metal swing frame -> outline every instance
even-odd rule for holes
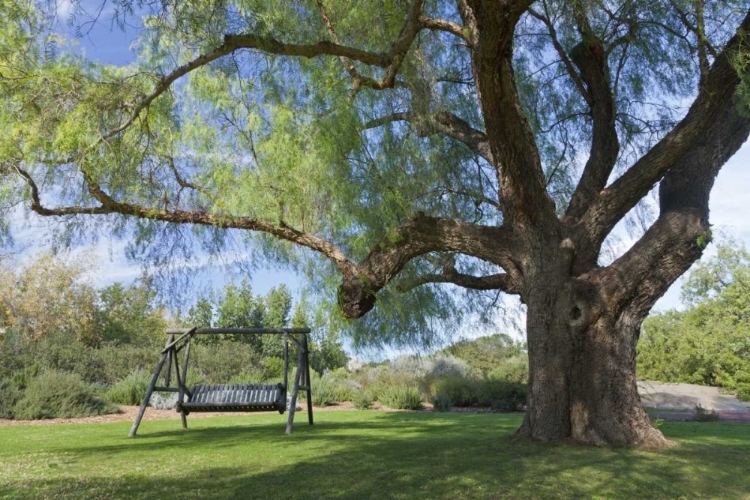
[[[293,343],[297,349],[297,361],[286,427],[286,434],[292,434],[297,398],[300,390],[306,391],[308,422],[313,425],[312,395],[311,391],[308,342],[309,328],[194,328],[167,329],[168,337],[141,405],[129,433],[129,437],[135,436],[153,392],[177,392],[178,398],[175,410],[181,414],[182,427],[187,430],[187,415],[191,412],[245,412],[278,411],[282,415],[286,409],[288,387],[289,343]],[[220,334],[235,334],[248,335],[271,334],[284,335],[284,375],[283,384],[272,385],[256,384],[195,385],[191,390],[186,385],[191,340],[196,335],[218,335]],[[156,385],[166,364],[166,370],[163,387]],[[178,354],[184,350],[181,368]],[[176,386],[171,384],[173,370]]]

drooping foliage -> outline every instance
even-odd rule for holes
[[[69,28],[54,15],[54,1],[3,0],[0,56],[2,205],[10,208],[25,200],[38,214],[67,216],[60,235],[71,241],[87,235],[87,226],[100,223],[79,214],[101,214],[117,234],[133,238],[132,255],[164,264],[171,258],[190,258],[199,247],[212,252],[238,242],[249,246],[255,254],[301,267],[330,306],[339,278],[328,245],[359,262],[380,242],[400,238],[392,229],[419,213],[491,225],[503,222],[497,173],[480,141],[465,135],[484,129],[469,50],[471,34],[460,29],[462,2],[385,0],[353,8],[348,1],[285,2],[235,1],[183,2],[102,1],[104,9],[134,40],[135,62],[120,66],[95,63],[73,47]],[[684,115],[683,103],[706,81],[710,65],[746,13],[743,1],[630,0],[617,3],[546,0],[531,3],[515,29],[513,64],[520,101],[537,145],[548,191],[563,214],[592,147],[594,119],[583,96],[590,88],[580,33],[603,43],[611,86],[617,139],[615,174],[622,173]],[[457,321],[469,303],[471,311],[496,304],[495,292],[467,291],[433,285],[414,287],[410,284],[449,265],[466,273],[495,273],[498,266],[466,255],[433,252],[408,260],[393,283],[379,292],[377,309],[361,322],[331,325],[349,329],[358,343],[429,343],[447,320]],[[406,50],[389,44],[408,32],[404,19],[417,4],[426,20]],[[96,2],[72,2],[70,23],[79,30],[91,29]],[[649,220],[648,199],[631,216]],[[329,261],[293,245],[290,241],[325,254]],[[279,238],[253,235],[240,229],[257,230]],[[188,230],[167,222],[195,223]],[[733,61],[744,69],[740,51]],[[3,217],[2,228],[15,217]]]

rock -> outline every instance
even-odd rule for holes
[[[169,395],[165,396],[159,393],[153,393],[149,401],[150,406],[156,409],[165,410],[171,410],[175,408],[177,401],[178,397],[178,393],[169,393]]]

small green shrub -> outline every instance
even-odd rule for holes
[[[332,406],[339,402],[336,397],[336,382],[325,377],[313,376],[311,386],[313,405],[322,407],[323,406]]]
[[[371,408],[374,402],[374,398],[373,393],[369,390],[365,389],[361,389],[353,392],[352,402],[357,409],[363,410]]]
[[[32,380],[38,376],[41,371],[40,367],[38,363],[33,363],[32,365],[28,366],[21,370],[14,372],[11,378],[11,382],[20,390],[24,390]]]
[[[392,386],[381,386],[378,390],[378,400],[384,405],[393,409],[400,409],[417,410],[422,409],[422,397],[418,388],[413,386],[398,385]]]
[[[738,383],[737,386],[737,396],[740,401],[750,401],[750,383]]]
[[[23,392],[13,381],[6,379],[4,380],[0,380],[0,418],[6,419],[10,419],[14,418],[14,407],[17,401],[21,399]]]
[[[443,392],[439,392],[432,400],[434,411],[443,412],[447,412],[451,410],[453,403],[449,395]]]
[[[54,418],[72,418],[118,412],[116,407],[94,396],[92,391],[78,374],[61,372],[51,370],[41,374],[30,382],[23,396],[16,404],[13,410],[15,418],[27,420]]]
[[[284,371],[284,361],[282,358],[274,357],[269,357],[264,362],[264,371],[265,379],[279,379],[283,377]]]
[[[30,346],[33,350],[35,359],[44,370],[50,370],[77,373],[86,383],[97,382],[103,382],[114,383],[117,379],[107,380],[107,370],[106,361],[102,358],[99,349],[84,344],[75,339],[71,334],[60,334],[58,335],[51,335]],[[133,368],[129,368],[121,377],[127,375]]]
[[[102,345],[96,352],[96,357],[103,365],[103,378],[98,381],[113,385],[130,375],[133,371],[140,370],[145,370],[152,373],[159,358],[159,351],[164,346],[149,345],[145,346],[129,344],[116,344],[112,343]],[[181,367],[183,359],[179,358]]]
[[[145,395],[152,377],[152,374],[142,369],[135,370],[119,381],[106,392],[105,397],[109,402],[124,405],[140,405]]]
[[[498,366],[488,373],[488,379],[507,381],[522,384],[526,384],[528,379],[529,366],[528,365],[528,358],[525,356],[516,356],[502,361]]]
[[[339,381],[335,380],[333,381],[334,389],[334,395],[337,402],[352,401],[356,392],[359,388],[349,384],[349,381],[343,380]]]
[[[230,379],[229,383],[234,384],[259,384],[264,382],[265,378],[260,371],[245,371],[235,376]]]
[[[458,407],[490,407],[496,409],[512,411],[520,410],[526,403],[526,385],[505,380],[479,379],[456,377],[449,377],[439,381],[435,388],[435,394],[444,393],[452,400],[454,405]]]
[[[719,414],[713,410],[707,409],[700,405],[696,405],[694,412],[694,417],[696,421],[701,422],[715,422],[719,420]]]
[[[241,374],[255,368],[262,368],[263,364],[257,352],[254,351],[252,346],[239,342],[227,341],[212,345],[205,345],[197,344],[192,346],[189,371],[193,370],[204,374],[207,383],[224,383]]]

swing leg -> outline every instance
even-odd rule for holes
[[[187,423],[186,415],[184,411],[182,412],[181,413],[181,418],[183,430],[188,428]]]
[[[293,424],[300,382],[301,372],[303,368],[303,354],[300,348],[297,367],[295,374],[294,383],[291,401],[290,403],[289,414],[286,427],[286,434],[290,435],[293,431]]]
[[[134,437],[136,433],[146,409],[161,371],[169,353],[164,353],[157,364],[154,373],[136,417],[129,433],[129,437]]]

